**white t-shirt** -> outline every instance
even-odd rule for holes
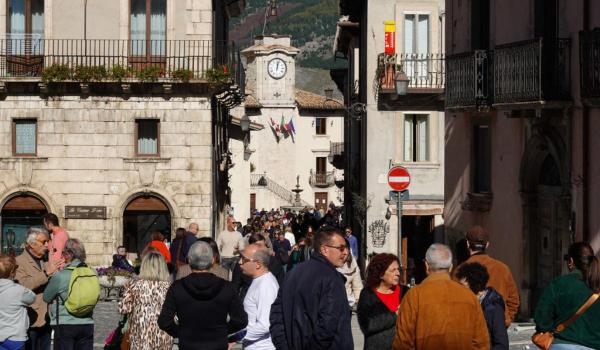
[[[270,325],[269,316],[272,303],[276,300],[279,287],[277,280],[272,273],[269,272],[254,279],[251,284],[244,299],[243,305],[248,317],[248,324],[246,328],[246,334],[242,342],[244,350],[276,350],[272,342],[269,329]]]
[[[236,248],[238,248],[238,244],[241,237],[241,235],[237,230],[232,231],[224,230],[219,235],[217,239],[217,244],[219,248],[221,257],[228,258],[234,257],[234,253]]]
[[[291,246],[293,247],[296,243],[294,234],[291,232],[285,232],[285,233],[284,237],[289,241]]]

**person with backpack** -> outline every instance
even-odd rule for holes
[[[84,245],[78,239],[68,239],[62,254],[65,261],[65,268],[51,277],[45,290],[43,296],[44,301],[49,304],[48,308],[50,315],[50,323],[54,330],[54,350],[92,350],[94,331],[93,310],[100,296],[100,286],[96,272],[85,264],[86,254]]]

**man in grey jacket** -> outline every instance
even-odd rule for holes
[[[0,255],[0,300],[3,300],[0,304],[0,348],[23,348],[27,339],[27,332],[29,325],[29,319],[27,313],[26,307],[32,304],[35,299],[35,294],[30,290],[14,282],[15,275],[17,266],[14,258],[6,255]]]

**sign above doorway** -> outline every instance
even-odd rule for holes
[[[65,219],[106,219],[106,206],[65,206]]]

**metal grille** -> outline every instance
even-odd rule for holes
[[[489,104],[489,65],[490,60],[488,52],[484,50],[477,50],[477,51],[449,56],[447,59],[448,70],[447,75],[446,100],[446,107],[475,107]]]

